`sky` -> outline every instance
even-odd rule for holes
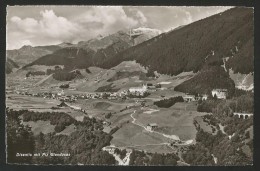
[[[173,6],[169,7],[165,6],[8,6],[6,19],[7,23],[6,36],[7,34],[7,49],[17,49],[25,45],[37,46],[58,44],[64,42],[76,43],[79,41],[85,41],[100,35],[106,36],[107,35],[112,34],[120,30],[142,27],[146,27],[158,29],[164,32],[179,27],[224,11],[232,7],[213,6],[215,7],[193,7]]]

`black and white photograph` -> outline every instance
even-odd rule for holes
[[[13,165],[65,165],[132,166],[252,166],[254,151],[254,128],[253,124],[254,114],[254,8],[242,6],[138,6],[66,5],[8,5],[6,9],[6,45],[5,80],[5,121],[6,163]]]

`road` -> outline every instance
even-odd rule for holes
[[[132,119],[132,123],[136,125],[141,127],[148,132],[155,133],[165,137],[171,139],[171,140],[180,141],[180,138],[178,136],[174,135],[169,135],[165,134],[155,131],[147,129],[147,127],[138,123],[136,123],[136,119],[137,120],[133,115],[135,114],[136,110],[130,115],[133,120]],[[175,145],[188,145],[192,143],[192,140],[188,140],[188,141],[183,142],[183,144],[176,143],[178,144]]]
[[[122,159],[121,159],[119,155],[115,153],[115,151],[116,147],[112,146],[107,146],[102,148],[103,151],[107,151],[109,154],[113,155],[115,159],[118,163],[118,165],[129,165],[130,160],[130,156],[132,152],[132,150],[128,149],[127,150],[126,156]]]
[[[135,145],[131,146],[116,147],[113,145],[108,146],[104,147],[103,148],[104,151],[107,151],[114,156],[115,160],[117,161],[119,165],[129,165],[130,157],[132,150],[128,148],[140,147],[147,146],[152,146],[165,145],[172,149],[175,153],[176,152],[176,148],[175,150],[171,143],[165,142],[164,143],[154,144]],[[179,141],[175,144],[173,145],[189,145],[192,143],[192,139],[191,141],[185,141],[181,143],[179,143],[180,140],[178,136],[172,135],[168,135],[155,131],[147,129],[144,125],[135,122],[138,120],[133,116],[136,112],[136,110],[130,115],[132,119],[132,123],[140,127],[149,132],[158,134],[162,136],[176,141],[176,140]],[[124,159],[122,159],[114,152],[115,148],[124,149],[128,150],[126,155]],[[180,157],[180,161],[177,162],[184,164],[185,165],[190,165],[184,162],[181,156],[178,157]]]

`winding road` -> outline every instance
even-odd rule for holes
[[[138,123],[136,123],[136,119],[137,120],[133,115],[135,114],[136,110],[130,115],[133,120],[132,119],[132,123],[143,128],[145,130],[149,132],[155,133],[165,137],[171,139],[171,140],[180,141],[180,139],[178,136],[174,135],[169,135],[165,134],[155,131],[147,129],[147,127],[145,127],[145,126]],[[177,143],[174,145],[188,145],[192,143],[194,141],[192,140],[188,140],[186,141],[181,141],[183,143]],[[169,142],[168,144],[170,144]],[[165,143],[164,144],[165,146]]]
[[[130,156],[132,152],[132,150],[128,148],[140,147],[147,146],[152,146],[165,145],[172,149],[175,153],[176,151],[171,144],[172,143],[164,142],[164,143],[154,144],[137,145],[129,146],[117,147],[113,145],[107,146],[102,148],[103,150],[108,152],[113,155],[115,159],[118,163],[120,165],[129,165],[130,160]],[[132,123],[140,127],[149,132],[158,134],[167,138],[177,141],[175,145],[188,145],[192,144],[193,141],[191,140],[185,141],[181,141],[183,143],[179,143],[180,141],[180,140],[178,136],[174,135],[169,135],[165,134],[155,131],[147,129],[144,125],[137,123],[136,122],[137,119],[133,116],[136,112],[136,110],[134,110],[134,112],[130,115],[133,120],[132,119]],[[121,159],[118,154],[115,153],[115,148],[124,149],[128,150],[124,159]],[[186,165],[190,165],[183,161],[183,160],[181,156],[179,156],[180,158],[181,159],[177,162]]]

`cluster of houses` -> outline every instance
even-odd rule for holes
[[[68,102],[74,102],[78,99],[117,99],[126,97],[128,95],[128,91],[126,90],[125,90],[118,92],[102,92],[88,93],[73,95],[65,95],[65,94],[64,90],[61,90],[61,91],[57,93],[51,92],[45,92],[31,93],[27,91],[15,91],[16,94],[25,95],[36,97],[41,97],[45,98],[54,99],[60,100]]]
[[[184,101],[186,102],[197,101],[201,99],[202,100],[207,100],[208,96],[209,95],[203,94],[205,95],[200,95],[196,96],[191,94],[185,94],[183,97]]]
[[[145,92],[152,92],[157,90],[157,88],[161,88],[161,85],[159,84],[155,84],[155,85],[151,83],[146,83],[148,84],[142,84],[142,86],[138,87],[133,87],[129,88],[129,93],[131,94],[138,95],[142,95],[140,96],[144,95]]]
[[[15,91],[16,94],[25,95],[35,97],[40,97],[44,98],[53,99],[61,100],[69,102],[75,102],[77,100],[78,96],[76,95],[70,95],[72,96],[67,95],[65,96],[63,91],[61,92],[55,93],[49,92],[45,92],[31,93],[27,91]]]
[[[152,91],[157,91],[155,90],[161,86],[159,85],[154,85],[150,83],[146,84],[144,84],[140,87],[132,87],[127,90],[125,90],[118,92],[103,92],[87,93],[75,95],[65,95],[65,93],[63,89],[59,92],[58,93],[50,92],[45,92],[31,93],[27,91],[16,91],[17,94],[32,96],[37,97],[49,98],[61,100],[69,102],[74,102],[78,99],[117,99],[128,98],[128,95],[133,94],[131,95],[143,96],[145,92]]]
[[[197,96],[190,94],[185,94],[183,97],[184,101],[187,102],[202,100],[206,100],[208,99],[208,95],[206,94],[200,95],[199,93]],[[212,97],[216,97],[218,99],[226,99],[227,95],[227,89],[213,89],[211,92]]]

